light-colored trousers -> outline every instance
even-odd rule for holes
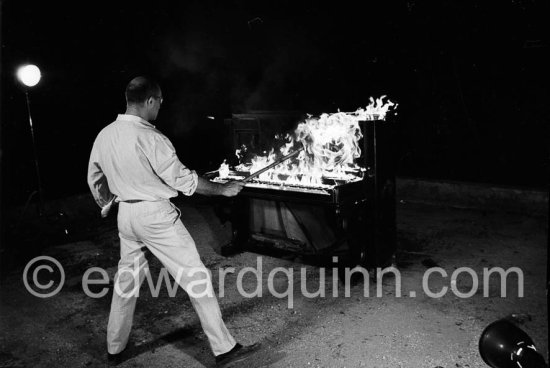
[[[112,354],[120,353],[126,347],[132,325],[139,288],[144,280],[148,267],[142,248],[147,247],[160,261],[180,286],[187,291],[193,306],[200,320],[201,325],[208,339],[214,356],[230,351],[237,343],[224,324],[218,302],[214,294],[208,271],[201,261],[194,241],[179,218],[179,210],[169,201],[148,202],[143,201],[135,203],[120,202],[118,213],[118,225],[120,240],[120,255],[107,330],[107,338],[108,352]]]

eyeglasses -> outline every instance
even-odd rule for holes
[[[159,100],[160,104],[164,103],[163,102],[163,97],[161,96],[154,96],[152,97],[158,100]]]

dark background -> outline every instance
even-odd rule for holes
[[[352,111],[369,103],[369,97],[385,95],[398,104],[395,145],[399,176],[470,181],[539,188],[548,186],[549,139],[548,1],[528,0],[462,0],[363,2],[273,1],[203,1],[110,3],[86,2],[58,5],[54,2],[6,1],[2,1],[2,119],[1,123],[2,205],[22,204],[36,187],[30,132],[23,90],[15,79],[15,68],[26,62],[37,64],[44,75],[39,85],[30,90],[30,95],[45,198],[53,198],[87,191],[86,174],[88,157],[95,135],[125,109],[124,88],[132,77],[146,73],[159,79],[165,99],[156,126],[172,140],[183,163],[200,172],[216,169],[227,153],[221,148],[223,119],[234,113],[256,110],[299,111],[309,113]]]

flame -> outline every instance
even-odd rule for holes
[[[362,138],[362,134],[358,121],[354,116],[341,112],[333,114],[323,114],[318,118],[309,118],[305,121],[299,124],[295,132],[297,141],[302,143],[310,155],[307,156],[310,166],[320,168],[324,171],[330,171],[354,164],[354,159],[360,157],[361,151],[358,145],[358,141]]]
[[[387,113],[391,108],[395,109],[397,105],[390,101],[384,102],[386,95],[374,100],[371,96],[369,105],[364,109],[360,108],[353,113],[339,112],[331,114],[324,113],[317,117],[310,116],[298,124],[293,135],[287,134],[282,140],[287,142],[283,144],[277,149],[273,148],[267,153],[253,157],[250,163],[242,163],[235,168],[239,171],[246,171],[253,173],[276,161],[280,157],[288,154],[303,146],[304,150],[296,156],[259,175],[255,180],[268,183],[297,185],[320,188],[332,187],[322,182],[324,178],[347,182],[361,180],[364,169],[355,162],[361,155],[361,150],[359,144],[362,134],[359,121],[366,120],[384,120]],[[236,150],[236,154],[241,163],[248,149],[244,146]],[[281,140],[282,135],[275,135],[276,140]],[[220,175],[223,170],[220,165]],[[224,165],[223,172],[227,172]]]
[[[246,145],[243,144],[238,150],[237,148],[235,154],[241,163],[247,151],[247,149]],[[224,164],[225,162],[227,160],[224,160]]]
[[[354,113],[362,120],[372,120],[376,117],[381,120],[384,120],[386,115],[389,110],[393,108],[394,111],[397,107],[397,104],[389,100],[385,104],[383,100],[388,96],[384,95],[375,100],[370,96],[370,104],[364,109],[359,109]]]
[[[225,159],[218,169],[219,177],[223,179],[228,177],[230,172],[230,170],[229,166],[226,162],[226,160]]]

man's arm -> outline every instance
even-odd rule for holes
[[[166,137],[160,135],[156,137],[154,149],[148,155],[148,159],[157,175],[168,185],[186,195],[190,196],[196,192],[203,195],[220,195],[229,197],[237,195],[241,190],[245,183],[234,181],[223,184],[211,182],[198,176],[195,171],[189,169],[181,163],[176,154],[174,147]]]
[[[196,190],[196,193],[209,196],[216,195],[220,195],[230,197],[237,195],[241,191],[245,184],[244,182],[236,181],[231,181],[223,184],[210,182],[210,181],[201,177],[198,177],[198,182]]]
[[[106,216],[116,198],[116,196],[110,192],[107,179],[102,170],[98,162],[97,153],[94,146],[90,157],[87,176],[87,181],[90,189],[95,201],[102,209],[102,217]]]

